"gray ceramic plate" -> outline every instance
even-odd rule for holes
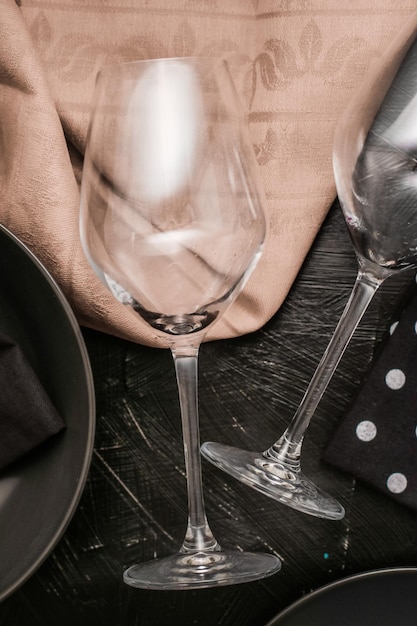
[[[76,508],[83,489],[89,468],[93,447],[95,420],[94,388],[87,352],[80,330],[71,309],[58,287],[41,264],[15,236],[0,225],[0,330],[18,342],[52,400],[64,419],[66,429],[0,473],[0,601],[8,596],[31,576],[52,550],[62,535]]]
[[[376,570],[345,578],[314,591],[292,605],[267,624],[268,626],[410,626],[417,623],[417,566]]]

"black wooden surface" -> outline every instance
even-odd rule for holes
[[[352,399],[387,329],[390,318],[412,278],[404,275],[388,281],[376,296],[354,336],[307,432],[302,466],[346,506],[346,518],[339,522],[320,520],[292,510],[253,491],[204,462],[205,503],[211,527],[222,546],[275,552],[284,560],[281,572],[262,581],[224,588],[195,591],[160,592],[129,589],[120,578],[126,565],[174,552],[181,544],[186,521],[186,500],[183,456],[174,371],[170,352],[139,346],[89,330],[84,331],[95,379],[97,402],[97,427],[95,451],[84,494],[67,531],[48,559],[28,582],[0,605],[0,626],[131,626],[188,625],[262,626],[282,609],[310,590],[350,574],[388,566],[417,565],[417,516],[381,494],[319,461],[321,452]],[[292,415],[325,348],[350,293],[356,273],[356,260],[337,204],[331,210],[287,300],[275,317],[260,332],[235,340],[203,344],[200,361],[201,440],[215,440],[251,449],[263,449],[273,443]]]

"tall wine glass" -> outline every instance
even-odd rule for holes
[[[174,360],[180,400],[188,491],[188,522],[183,543],[177,554],[130,567],[124,574],[125,582],[135,587],[162,589],[184,589],[233,584],[262,578],[280,570],[281,562],[275,555],[222,550],[209,528],[203,502],[197,395],[197,362],[199,347],[206,331],[222,314],[239,293],[261,254],[265,231],[256,167],[245,125],[226,63],[218,59],[182,58],[133,62],[105,69],[100,73],[97,81],[82,180],[80,229],[83,248],[92,267],[114,295],[151,326],[171,350]]]
[[[331,340],[314,374],[300,405],[287,429],[271,447],[262,452],[251,452],[213,442],[203,444],[202,453],[211,462],[236,478],[270,497],[298,510],[319,517],[337,520],[345,516],[343,507],[305,476],[300,463],[303,438],[323,394],[356,328],[376,291],[389,276],[402,270],[417,267],[417,63],[416,20],[415,16],[383,58],[374,78],[356,95],[341,118],[336,131],[334,149],[334,171],[338,194],[346,222],[358,260],[358,273],[351,295]]]

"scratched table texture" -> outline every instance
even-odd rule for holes
[[[126,565],[175,552],[182,540],[186,522],[186,495],[181,431],[173,363],[169,352],[136,345],[87,329],[83,331],[95,379],[97,406],[97,424],[95,448],[86,487],[76,513],[58,545],[30,580],[0,605],[0,626],[130,626],[187,625],[263,626],[282,609],[311,590],[341,577],[376,568],[417,564],[417,516],[385,496],[320,461],[322,451],[353,398],[412,277],[404,274],[386,282],[371,304],[351,342],[307,432],[302,466],[327,490],[339,498],[346,508],[346,517],[338,522],[317,519],[290,509],[250,489],[203,461],[206,509],[212,529],[223,547],[278,553],[284,563],[281,572],[262,581],[214,589],[171,592],[136,590],[123,585],[121,575]],[[339,206],[335,202],[283,307],[262,330],[240,339],[203,344],[200,365],[201,438],[258,450],[271,446],[295,411],[346,303],[356,275],[356,262]]]

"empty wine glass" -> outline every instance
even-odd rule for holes
[[[90,264],[115,297],[146,321],[171,350],[175,365],[181,411],[188,494],[188,522],[183,543],[177,554],[131,566],[124,574],[124,579],[130,586],[154,589],[184,589],[233,584],[262,578],[280,570],[281,562],[274,554],[222,550],[209,528],[203,502],[197,395],[197,362],[199,347],[206,331],[219,318],[241,290],[261,254],[265,232],[265,223],[254,156],[232,81],[226,63],[220,59],[198,58],[175,58],[127,63],[101,70],[97,80],[82,179],[80,225],[82,245]]]
[[[405,269],[417,267],[417,51],[415,18],[406,27],[383,58],[375,75],[354,98],[341,118],[336,131],[334,149],[334,171],[339,199],[358,260],[358,273],[351,295],[331,340],[319,364],[299,407],[290,424],[278,441],[264,452],[251,452],[213,442],[203,443],[202,454],[215,465],[251,487],[289,506],[314,516],[337,520],[345,516],[342,505],[323,491],[305,476],[300,463],[303,438],[310,421],[355,330],[377,289],[391,275]]]

